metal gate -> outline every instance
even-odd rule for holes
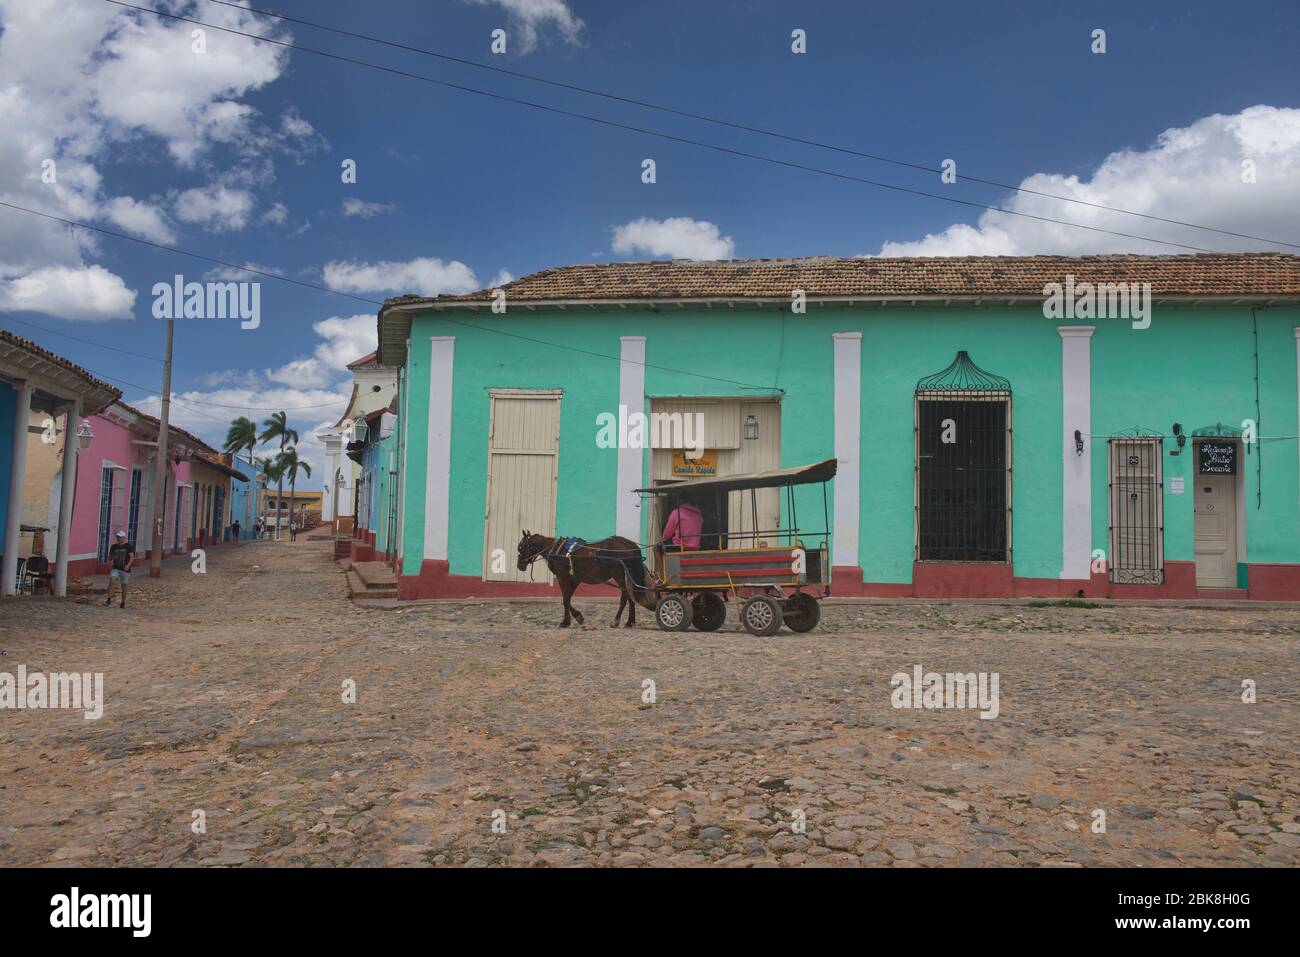
[[[1108,440],[1109,498],[1109,581],[1119,584],[1162,584],[1164,580],[1162,474],[1163,435],[1145,434],[1117,434]]]
[[[918,561],[1010,562],[1012,558],[1012,446],[1010,381],[979,368],[963,350],[944,371],[918,381],[915,397],[916,486],[915,495],[915,556]]]

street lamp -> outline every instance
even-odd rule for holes
[[[89,424],[88,420],[82,420],[76,433],[77,445],[78,449],[83,451],[88,449],[91,445],[94,439],[94,434]]]
[[[352,424],[353,441],[360,443],[365,443],[368,433],[368,424],[364,418],[358,417]]]

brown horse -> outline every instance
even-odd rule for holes
[[[579,584],[613,584],[620,589],[620,606],[610,627],[617,627],[625,607],[630,609],[625,627],[634,627],[636,603],[651,609],[655,606],[646,583],[646,569],[638,544],[625,538],[614,536],[595,542],[583,543],[566,554],[563,550],[564,538],[549,537],[524,530],[518,548],[518,569],[524,572],[534,561],[543,560],[560,585],[565,615],[559,627],[569,627],[572,616],[581,626],[584,622],[583,615],[571,605],[571,598]]]

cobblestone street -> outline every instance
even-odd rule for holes
[[[609,629],[615,605],[577,594],[588,625],[560,631],[560,603],[471,602],[379,611],[354,607],[325,543],[257,543],[210,552],[205,576],[172,569],[158,582],[138,573],[128,609],[27,599],[0,604],[0,672],[104,672],[104,717],[54,710],[0,710],[0,862],[6,865],[385,865],[1058,866],[1293,865],[1300,853],[1300,609],[1271,607],[1195,609],[1006,604],[870,603],[827,605],[818,631],[752,638],[730,618],[716,634],[660,632],[642,609],[636,630]],[[935,672],[997,672],[1001,713],[984,721],[976,710],[910,710],[891,707],[891,675],[919,666]],[[1242,682],[1256,681],[1258,702],[1242,703]],[[346,680],[356,681],[356,704],[342,701]],[[206,833],[193,833],[194,811],[204,811]],[[655,703],[643,701],[645,679],[654,681]]]

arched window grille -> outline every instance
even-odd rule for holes
[[[1008,379],[980,369],[963,349],[946,369],[918,381],[915,393],[916,478],[915,485],[915,556],[917,561],[1011,562],[1012,558],[1012,466],[1011,385]]]

